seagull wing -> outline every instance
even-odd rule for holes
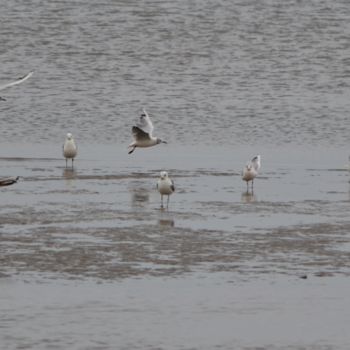
[[[140,117],[138,124],[137,122],[137,127],[143,131],[151,136],[154,128],[152,123],[146,110],[143,110],[143,112]]]
[[[31,72],[25,75],[26,76],[21,77],[16,80],[12,82],[1,85],[0,86],[0,90],[2,90],[11,87],[15,85],[20,84],[31,77],[33,74],[33,72]]]
[[[133,136],[136,141],[141,141],[150,140],[150,136],[149,133],[146,132],[137,126],[133,126],[132,128],[132,132]]]
[[[7,178],[1,178],[0,181],[0,185],[1,187],[6,186],[12,185],[13,184],[17,182],[19,178],[20,177],[9,177]]]
[[[171,180],[171,188],[174,193],[175,190],[175,185],[173,180]]]
[[[259,170],[261,166],[260,159],[260,155],[258,155],[254,157],[251,161],[251,163],[256,171],[258,171]]]

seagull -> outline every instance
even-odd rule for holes
[[[163,208],[163,195],[167,195],[168,196],[167,201],[167,207],[168,209],[169,202],[169,198],[170,196],[175,190],[174,182],[168,177],[168,173],[165,171],[161,171],[160,173],[160,177],[158,180],[157,184],[157,188],[159,192],[161,195],[161,208]]]
[[[253,183],[254,179],[258,174],[258,172],[261,166],[261,157],[260,155],[256,155],[251,161],[247,163],[243,170],[242,176],[242,180],[246,181],[247,183],[247,193],[249,189],[248,185],[249,181],[252,181],[252,185],[251,186],[253,192]]]
[[[33,72],[30,72],[24,76],[19,78],[16,80],[12,82],[1,85],[0,86],[0,90],[3,90],[10,87],[20,84],[30,78],[33,74]],[[0,97],[0,100],[5,100],[7,99],[3,99],[5,98]]]
[[[132,127],[132,133],[134,140],[128,147],[132,149],[127,153],[130,154],[134,151],[136,147],[150,147],[156,145],[160,143],[167,143],[167,142],[153,136],[152,137],[152,133],[154,128],[148,114],[144,108],[143,112],[140,117],[139,121],[136,125]]]
[[[73,163],[74,159],[77,154],[77,147],[75,142],[71,133],[67,133],[65,143],[64,141],[63,150],[63,154],[66,159],[66,169],[67,167],[68,159],[72,159],[72,169],[73,167]]]
[[[19,180],[19,179],[18,175],[17,177],[13,177],[1,178],[0,181],[0,186],[2,187],[11,185],[15,183]]]

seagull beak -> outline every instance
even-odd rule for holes
[[[160,141],[163,143],[167,144],[167,142],[165,141]]]

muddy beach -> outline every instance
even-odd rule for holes
[[[233,344],[243,348],[345,348],[349,345],[343,328],[350,316],[345,304],[350,269],[349,256],[349,171],[338,149],[321,153],[329,159],[326,167],[316,159],[313,152],[296,155],[290,150],[288,163],[276,151],[265,149],[264,169],[256,180],[254,193],[248,192],[240,176],[240,158],[244,159],[246,151],[236,148],[237,161],[226,162],[232,155],[231,149],[211,148],[202,157],[198,155],[195,147],[187,147],[186,158],[181,147],[170,147],[156,150],[157,160],[168,169],[177,186],[167,210],[162,210],[155,184],[159,171],[152,163],[153,155],[142,150],[130,158],[122,147],[106,146],[86,147],[73,170],[64,168],[64,161],[51,152],[51,148],[40,158],[1,158],[1,167],[9,174],[18,174],[19,169],[24,169],[18,184],[2,189],[1,218],[1,309],[5,348],[12,348],[12,344],[28,348],[110,349],[117,343],[123,348],[226,348]],[[24,332],[19,338],[14,335],[15,323],[26,330],[30,323],[35,332]],[[261,326],[267,318],[270,324],[261,333]],[[68,335],[69,323],[77,333]],[[254,336],[247,332],[247,324],[251,325]],[[98,160],[97,154],[107,155],[104,160]],[[80,338],[91,328],[91,336]],[[25,146],[29,153],[37,153],[29,146]],[[136,326],[137,335],[128,332]],[[320,321],[325,313],[332,317]],[[294,331],[301,335],[294,339]],[[55,335],[47,336],[57,328]],[[324,329],[321,338],[318,329]]]
[[[33,71],[32,77],[0,93],[0,177],[20,176],[18,183],[0,189],[0,349],[112,350],[116,349],[201,350],[224,349],[253,350],[348,350],[350,248],[349,97],[349,4],[343,0],[301,1],[129,1],[40,1],[4,1],[0,14],[1,63],[0,86]],[[169,142],[127,155],[127,145],[132,141],[130,128],[145,107],[154,122],[154,135]],[[160,170],[166,170],[177,186],[167,210],[162,210],[155,186]],[[250,194],[240,176],[244,164],[259,153],[263,164]],[[66,169],[61,147],[68,132],[73,134],[79,148],[74,170]]]

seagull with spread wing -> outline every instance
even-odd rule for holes
[[[261,156],[257,154],[251,161],[247,163],[243,170],[242,175],[242,180],[247,182],[247,193],[249,188],[248,185],[249,181],[251,181],[251,187],[253,192],[253,187],[254,179],[258,174],[258,172],[261,166]]]
[[[33,74],[33,72],[29,72],[29,73],[22,77],[21,77],[14,81],[1,85],[0,86],[0,90],[3,90],[10,87],[20,84],[30,78]],[[4,98],[0,97],[0,100],[5,100]]]
[[[149,116],[145,109],[143,109],[143,112],[140,117],[139,122],[135,124],[137,125],[132,127],[132,133],[134,140],[128,147],[132,149],[127,153],[131,154],[137,147],[150,147],[156,145],[160,143],[168,143],[156,137],[152,136],[152,133],[154,128]]]

